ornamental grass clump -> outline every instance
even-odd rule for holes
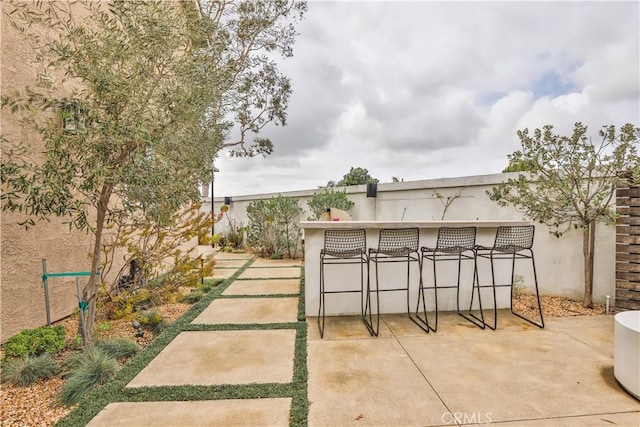
[[[166,321],[162,315],[156,310],[149,310],[141,312],[138,316],[140,324],[144,327],[148,329],[157,334],[163,331],[166,326]]]
[[[184,296],[182,300],[185,303],[189,304],[193,304],[197,302],[204,297],[204,292],[201,290],[194,290],[189,293],[185,295]]]
[[[104,352],[108,356],[118,360],[134,356],[136,354],[141,350],[141,347],[135,342],[131,340],[122,338],[112,339],[96,343],[97,348]]]
[[[75,361],[76,366],[71,372],[62,388],[61,399],[62,403],[68,406],[75,404],[90,390],[99,385],[103,384],[113,377],[118,370],[118,366],[116,360],[97,347],[90,347],[82,356]]]
[[[1,381],[11,383],[21,387],[33,384],[42,379],[48,378],[58,373],[60,369],[53,360],[50,354],[44,354],[36,357],[28,356],[21,358],[11,360],[3,365],[1,375]]]

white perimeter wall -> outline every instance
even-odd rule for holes
[[[354,220],[391,220],[395,221],[430,220],[441,220],[444,208],[442,201],[435,196],[433,192],[439,192],[444,198],[455,195],[462,188],[461,195],[450,204],[444,220],[527,220],[515,208],[499,206],[488,198],[486,191],[510,177],[517,177],[517,173],[378,184],[378,198],[366,198],[366,185],[346,187],[347,196],[356,204],[350,213]],[[541,292],[548,295],[553,295],[582,298],[584,285],[582,246],[582,230],[572,230],[559,239],[551,235],[547,226],[543,224],[537,224],[534,248]],[[615,227],[599,224],[597,229],[594,280],[594,301],[603,303],[607,295],[615,295]],[[239,224],[248,225],[246,206],[254,200],[282,195],[299,199],[300,207],[305,210],[300,220],[306,220],[311,214],[306,202],[323,189],[241,196],[227,195],[233,197],[227,215]],[[229,225],[226,217],[215,225],[217,233],[223,234]],[[219,212],[225,197],[215,197],[214,202],[215,212]],[[203,200],[203,209],[208,213],[211,208],[211,198]],[[479,239],[477,243],[491,245],[493,240],[483,242]],[[435,242],[420,242],[421,245],[429,245]]]

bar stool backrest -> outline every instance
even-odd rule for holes
[[[514,253],[526,249],[531,249],[533,244],[535,227],[532,225],[528,226],[502,226],[497,229],[494,246],[494,250],[507,253]]]
[[[342,258],[347,258],[360,255],[366,252],[366,235],[364,229],[348,229],[346,230],[325,230],[324,248],[322,253],[335,257]]]
[[[436,249],[437,252],[455,253],[459,253],[474,249],[476,237],[476,227],[440,227],[438,234]]]
[[[381,229],[379,237],[378,252],[394,256],[399,256],[406,255],[412,252],[418,252],[419,231],[418,228],[401,228],[399,229]]]

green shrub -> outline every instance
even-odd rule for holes
[[[122,338],[117,338],[115,339],[103,341],[96,344],[97,348],[99,349],[108,356],[118,360],[126,357],[130,357],[138,353],[141,349],[139,345],[134,341]]]
[[[62,403],[68,406],[75,404],[90,390],[95,387],[108,381],[117,372],[118,366],[116,360],[108,356],[101,350],[96,347],[90,347],[77,360],[77,365],[71,373],[62,388],[61,399]]]
[[[160,333],[166,326],[166,322],[164,318],[158,311],[154,310],[151,310],[142,312],[138,313],[139,320],[141,325],[155,333]]]
[[[59,372],[59,368],[52,359],[50,354],[44,354],[36,357],[26,356],[24,358],[14,359],[3,365],[1,375],[1,382],[9,382],[21,386],[31,385],[39,380],[51,377]]]
[[[317,220],[325,213],[328,208],[334,208],[349,211],[356,204],[347,198],[346,191],[336,191],[332,188],[326,188],[323,193],[315,193],[311,200],[307,201],[307,205],[311,209],[313,216],[309,217],[308,220]]]
[[[297,252],[299,236],[299,221],[302,210],[297,199],[280,195],[274,198],[253,201],[248,205],[246,210],[249,221],[247,241],[261,257],[270,257],[276,254],[285,254],[294,259]]]
[[[6,357],[21,357],[38,355],[46,353],[54,354],[65,348],[65,329],[61,326],[52,327],[44,326],[38,328],[25,330],[9,339],[3,346]]]
[[[182,300],[183,302],[189,304],[193,304],[199,301],[204,296],[204,292],[201,290],[194,290],[184,296]]]

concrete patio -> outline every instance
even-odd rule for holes
[[[622,389],[613,376],[613,316],[549,318],[545,329],[541,330],[502,310],[497,331],[480,330],[455,314],[446,313],[440,319],[438,332],[426,334],[403,315],[383,315],[378,338],[370,337],[361,319],[353,317],[327,317],[324,339],[320,339],[315,318],[307,318],[308,420],[309,426],[433,426],[496,423],[503,425],[640,426],[640,403]],[[299,264],[284,261],[260,260],[249,265],[239,277],[191,323],[196,324],[236,325],[240,330],[183,331],[128,384],[126,388],[191,385],[202,386],[287,383],[292,382],[295,329],[261,329],[260,325],[296,322],[295,293],[299,292],[299,282],[290,278],[300,276]],[[115,402],[108,405],[90,422],[92,426],[173,425],[268,426],[289,425],[292,400],[288,398],[262,398],[195,401],[137,402]],[[235,272],[251,260],[225,255],[221,259],[225,269]]]
[[[437,333],[425,334],[404,315],[384,315],[379,338],[370,338],[363,323],[357,318],[328,318],[324,338],[320,340],[315,319],[309,319],[308,351],[310,412],[309,425],[458,425],[492,423],[507,425],[640,425],[640,403],[623,391],[613,376],[613,316],[589,316],[548,319],[547,327],[542,331],[505,311],[499,314],[499,331],[480,330],[455,314],[444,315]]]

